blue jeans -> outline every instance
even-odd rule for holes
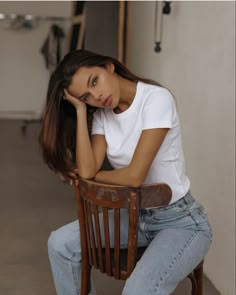
[[[193,199],[189,191],[185,197],[167,206],[153,209],[140,209],[139,224],[138,242],[140,246],[149,245],[130,276],[126,281],[122,295],[168,295],[175,289],[179,282],[185,278],[201,261],[207,253],[212,239],[211,229],[205,212],[202,206]],[[48,242],[49,257],[50,261],[55,285],[58,295],[80,295],[80,269],[81,251],[79,235],[79,225],[77,220],[51,233]],[[127,210],[121,210],[121,246],[125,247],[127,239],[128,217]],[[91,295],[96,293],[92,283]],[[113,223],[113,214],[110,212],[110,222]],[[113,233],[111,233],[111,242],[113,239]]]

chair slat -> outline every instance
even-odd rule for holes
[[[99,268],[101,272],[104,272],[104,267],[102,255],[102,248],[101,237],[100,224],[99,220],[98,207],[96,206],[94,206],[94,211],[95,225],[96,231],[97,249],[97,253]]]
[[[115,239],[114,248],[114,263],[115,267],[114,272],[114,276],[116,279],[120,279],[120,209],[114,209],[114,241]]]
[[[92,265],[92,259],[91,248],[91,244],[89,230],[88,217],[87,202],[85,199],[83,203],[85,215],[86,224],[86,228],[87,242],[89,261],[90,265]]]
[[[96,251],[96,246],[95,241],[94,230],[92,216],[92,212],[93,210],[91,208],[92,206],[93,205],[88,202],[87,205],[88,205],[87,207],[89,227],[89,231],[91,239],[92,256],[93,266],[94,264],[95,268],[98,268],[97,262]]]
[[[105,248],[106,266],[106,273],[110,276],[112,275],[111,270],[111,261],[110,246],[110,242],[109,227],[108,210],[106,207],[103,207],[103,216],[104,230],[105,244]]]
[[[136,262],[137,250],[137,245],[138,225],[138,216],[139,212],[138,199],[138,194],[134,192],[130,192],[130,201],[129,220],[129,224],[128,245],[128,252],[127,259],[128,257],[127,266],[127,274],[128,276],[132,272]]]
[[[80,228],[80,235],[81,249],[82,253],[81,254],[81,270],[82,268],[81,275],[81,295],[84,295],[89,293],[90,285],[90,276],[91,266],[89,263],[88,253],[86,227],[86,221],[84,207],[84,201],[82,197],[80,195],[79,187],[75,185],[75,190],[78,206],[78,213]]]

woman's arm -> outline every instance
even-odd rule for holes
[[[156,128],[154,129],[143,130],[137,145],[132,159],[129,166],[123,168],[110,171],[101,171],[96,174],[95,180],[101,182],[113,184],[125,185],[133,187],[137,187],[141,185],[145,179],[151,165],[165,137],[169,129],[170,128]]]
[[[92,178],[95,176],[96,172],[96,164],[94,155],[92,149],[88,131],[87,122],[87,117],[86,106],[85,108],[81,108],[77,109],[77,118],[76,139],[76,161],[78,172],[78,174],[82,177],[87,179]]]
[[[69,102],[73,104],[76,109],[77,118],[76,135],[76,161],[78,174],[83,178],[88,179],[93,178],[101,167],[102,164],[105,157],[106,148],[106,144],[104,136],[98,135],[92,137],[92,144],[90,140],[87,123],[87,115],[86,104],[80,101],[76,98],[72,96],[65,89],[66,98]]]

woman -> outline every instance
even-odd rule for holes
[[[133,74],[123,65],[111,57],[103,56],[84,50],[80,50],[68,53],[52,75],[49,83],[46,108],[44,113],[40,138],[44,159],[50,168],[76,182],[76,173],[87,179],[94,179],[99,182],[137,187],[145,183],[166,183],[172,188],[172,200],[168,206],[140,211],[139,231],[138,240],[140,245],[149,245],[125,285],[122,295],[163,295],[170,294],[182,279],[190,273],[206,255],[211,242],[211,231],[204,208],[195,201],[190,192],[190,182],[185,173],[185,166],[181,139],[179,118],[173,96],[169,91],[156,82],[141,78]],[[59,229],[51,234],[48,243],[50,260],[57,294],[64,295],[80,294],[80,264],[81,254],[79,236],[79,225],[76,221]],[[114,170],[110,171],[100,171],[106,154]],[[125,229],[127,229],[127,215],[123,211],[122,222],[123,229],[121,235],[125,241]],[[91,135],[87,123],[93,115]],[[93,286],[90,294],[96,294]]]

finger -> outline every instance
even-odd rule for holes
[[[68,173],[71,178],[76,179],[78,178],[78,175],[76,173],[70,172]]]
[[[75,177],[79,177],[79,172],[77,168],[73,170],[73,173],[77,176]]]
[[[78,177],[78,173],[79,175],[78,170],[79,169],[75,168],[74,169],[68,172],[68,174],[74,177]]]
[[[64,89],[65,99],[67,99],[71,101],[72,100],[76,100],[76,98],[70,94],[67,90],[68,89]]]
[[[79,184],[79,180],[78,179],[74,181],[74,183],[77,187]]]
[[[66,96],[70,96],[70,95],[67,89],[65,87],[64,89],[64,93]]]

